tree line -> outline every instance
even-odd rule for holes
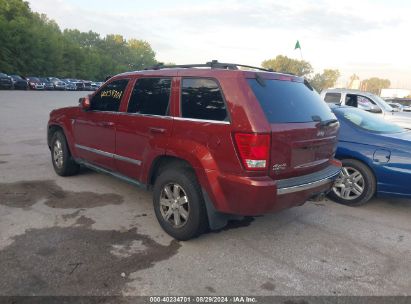
[[[314,69],[308,61],[292,59],[282,55],[278,55],[276,58],[263,61],[261,66],[268,69],[273,69],[274,71],[286,73],[290,73],[307,78],[312,86],[320,93],[324,89],[331,88],[335,86],[340,75],[339,69],[324,69],[322,73],[314,73]],[[382,88],[390,88],[390,80],[376,77],[372,77],[364,80],[361,83],[360,89],[379,95]],[[355,74],[350,77],[350,83],[355,80],[360,78]]]
[[[103,80],[106,76],[143,68],[155,64],[155,53],[148,42],[136,39],[126,40],[122,35],[108,35],[102,38],[99,33],[67,29],[62,31],[55,21],[48,19],[46,15],[32,12],[28,3],[22,0],[0,0],[0,72],[29,76],[52,76],[99,80]]]
[[[54,76],[62,78],[73,78],[102,80],[109,75],[113,75],[127,71],[140,69],[156,64],[155,53],[148,42],[136,39],[126,39],[122,36],[117,34],[102,36],[94,31],[84,32],[74,29],[61,30],[55,21],[48,19],[46,15],[33,12],[30,8],[28,2],[21,0],[0,0],[0,71],[9,74],[15,74],[29,76]],[[314,73],[314,69],[309,62],[290,58],[279,54],[277,57],[263,61],[261,65],[265,68],[270,68],[277,72],[292,73],[296,75],[306,77],[317,91],[335,86],[340,74],[338,69],[326,69],[321,73]],[[378,94],[382,88],[389,88],[390,80],[374,77],[363,81],[364,88],[368,91]]]

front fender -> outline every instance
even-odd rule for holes
[[[79,107],[69,107],[71,108],[66,108],[55,110],[50,113],[50,118],[48,122],[47,130],[48,134],[48,143],[50,147],[50,143],[51,137],[50,130],[53,126],[58,127],[62,129],[66,138],[70,151],[74,157],[76,157],[75,152],[74,146],[73,127],[73,120],[76,116]]]

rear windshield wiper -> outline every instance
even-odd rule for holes
[[[319,122],[320,124],[320,126],[328,126],[330,125],[338,122],[338,120],[336,119],[323,120],[317,115],[313,115],[315,116],[312,116],[313,121]]]
[[[314,88],[309,84],[311,83],[307,82],[309,81],[304,78],[304,85],[312,91],[314,91]]]
[[[267,86],[266,85],[264,78],[263,78],[257,73],[255,73],[256,81],[263,87]]]

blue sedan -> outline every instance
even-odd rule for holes
[[[411,198],[411,131],[388,122],[375,115],[353,107],[337,106],[332,108],[340,123],[340,132],[336,158],[342,161],[343,165],[342,171],[329,194],[330,198],[340,203],[352,206],[364,204],[375,195],[380,196],[384,195]]]

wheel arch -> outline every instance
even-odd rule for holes
[[[358,161],[360,162],[368,168],[372,174],[375,180],[376,184],[376,192],[378,192],[378,182],[377,173],[375,169],[374,169],[372,165],[370,165],[370,161],[366,161],[368,160],[365,158],[349,155],[341,154],[343,155],[338,155],[337,159],[341,161],[344,160],[348,160],[346,159]]]
[[[148,175],[146,180],[149,187],[152,187],[154,184],[156,179],[160,174],[163,171],[167,168],[172,167],[184,167],[190,169],[195,173],[194,167],[186,160],[174,156],[162,155],[160,156],[159,156],[154,159],[148,172]]]
[[[70,138],[68,138],[67,133],[65,129],[62,125],[55,123],[48,125],[47,136],[47,140],[49,149],[51,149],[51,141],[54,133],[58,131],[61,131],[63,134],[65,138],[67,144],[69,155],[71,155],[73,154],[72,150],[73,148],[71,145]]]
[[[64,128],[57,124],[51,124],[48,126],[47,133],[47,141],[49,149],[51,148],[51,140],[53,136],[54,133],[58,131],[62,131],[65,136]]]

